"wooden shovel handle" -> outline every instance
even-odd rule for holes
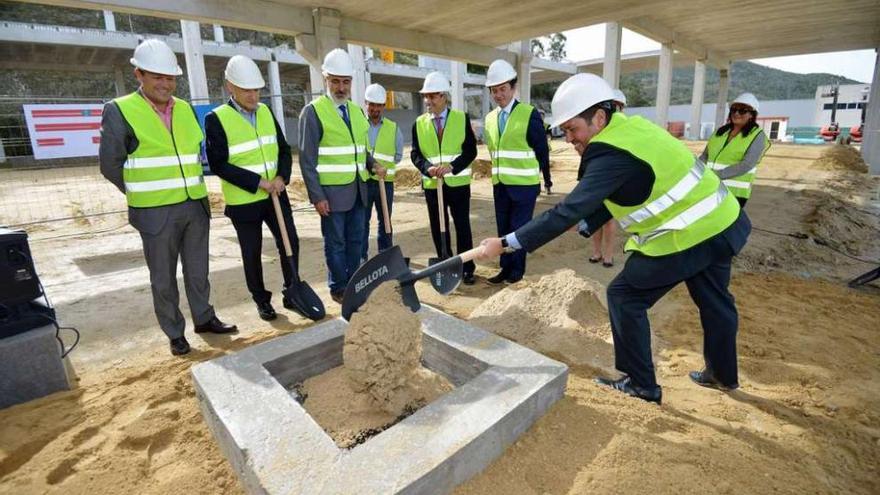
[[[483,246],[478,246],[473,248],[458,255],[461,259],[463,263],[471,261],[479,257],[483,254]]]
[[[437,185],[437,195],[438,201],[439,219],[440,229],[441,235],[445,233],[446,229],[445,222],[445,208],[443,194],[443,177],[439,177],[436,179]]]
[[[388,208],[384,177],[379,180],[379,190],[380,200],[384,222],[384,227],[385,233],[390,235],[392,231],[389,212]]]
[[[279,229],[280,230],[287,258],[292,256],[292,250],[286,227],[286,223],[283,216],[279,199],[277,193],[273,192],[271,195]]]

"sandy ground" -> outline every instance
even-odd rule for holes
[[[878,180],[844,171],[810,167],[823,148],[775,144],[764,161],[748,211],[756,228],[745,251],[735,262],[732,290],[740,306],[740,391],[724,394],[692,385],[685,373],[702,365],[699,318],[683,287],[675,290],[652,310],[655,356],[665,403],[660,407],[600,389],[591,380],[612,367],[612,351],[602,310],[603,288],[623,265],[621,254],[612,270],[587,263],[589,243],[575,234],[566,234],[530,256],[526,280],[503,290],[480,281],[443,298],[422,282],[418,288],[421,299],[461,318],[473,318],[481,326],[514,338],[572,366],[566,396],[488,469],[456,490],[461,494],[669,493],[880,493],[880,289],[875,285],[856,290],[846,288],[845,281],[876,266],[850,258],[879,259]],[[244,285],[239,249],[230,222],[219,214],[211,223],[211,296],[221,318],[237,323],[242,331],[236,336],[189,336],[195,351],[184,358],[172,358],[153,314],[147,275],[138,235],[120,214],[28,227],[38,269],[63,323],[79,328],[84,338],[71,357],[78,374],[78,389],[0,411],[0,493],[6,494],[241,493],[241,488],[200,416],[189,373],[190,365],[270,338],[305,328],[311,323],[279,307],[280,318],[271,324],[260,321]],[[417,188],[395,192],[396,241],[417,265],[432,254],[424,202]],[[340,309],[329,300],[318,218],[308,207],[294,214],[301,241],[303,273],[325,300],[331,317]],[[537,210],[547,209],[573,187],[578,159],[568,145],[554,141],[554,196],[541,196]],[[495,233],[490,181],[482,179],[473,186],[472,223],[476,240]],[[534,313],[540,333],[522,332],[511,316],[519,303],[539,309],[553,288],[555,311]],[[279,258],[266,232],[263,258],[268,287],[280,288]],[[498,264],[480,264],[478,277],[493,276]],[[580,291],[560,289],[581,283]]]

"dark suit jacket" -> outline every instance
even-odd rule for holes
[[[228,141],[226,134],[219,119],[215,113],[211,112],[206,115],[205,121],[206,143],[206,153],[211,171],[222,179],[251,193],[257,192],[261,176],[251,171],[229,164]],[[275,125],[278,148],[277,174],[288,184],[290,180],[292,159],[290,147],[286,140],[279,124],[273,113],[273,118]],[[260,202],[242,205],[227,205],[224,212],[228,218],[245,221],[251,220],[255,221],[261,218],[260,213],[263,207]],[[234,107],[230,101],[227,105]],[[270,197],[264,201],[271,201]]]

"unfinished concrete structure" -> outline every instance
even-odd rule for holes
[[[246,489],[253,494],[335,494],[339,493],[376,494],[442,494],[484,469],[564,395],[569,369],[563,364],[431,308],[423,307],[419,312],[423,326],[423,365],[447,378],[457,388],[397,424],[351,450],[340,449],[297,401],[294,385],[342,364],[345,321],[338,319],[322,323],[302,332],[291,334],[192,367],[198,400],[209,426]]]

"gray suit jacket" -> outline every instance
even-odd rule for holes
[[[100,170],[103,176],[112,183],[125,195],[125,187],[123,177],[123,166],[129,154],[135,151],[139,144],[133,130],[125,119],[115,102],[108,102],[104,107],[102,115],[101,138],[99,149]],[[168,206],[150,208],[128,208],[129,221],[132,226],[140,232],[151,235],[157,234],[164,228],[168,217]],[[207,198],[201,200],[206,216],[210,217],[210,208]]]
[[[317,168],[319,144],[323,134],[323,128],[312,103],[303,108],[299,121],[299,160],[302,176],[307,189],[310,201],[314,204],[326,199],[330,206],[331,212],[347,212],[354,206],[356,201],[360,201],[363,206],[367,207],[367,186],[357,173],[355,183],[339,186],[322,186],[319,181]],[[367,169],[372,170],[373,159],[368,154],[367,161]]]

